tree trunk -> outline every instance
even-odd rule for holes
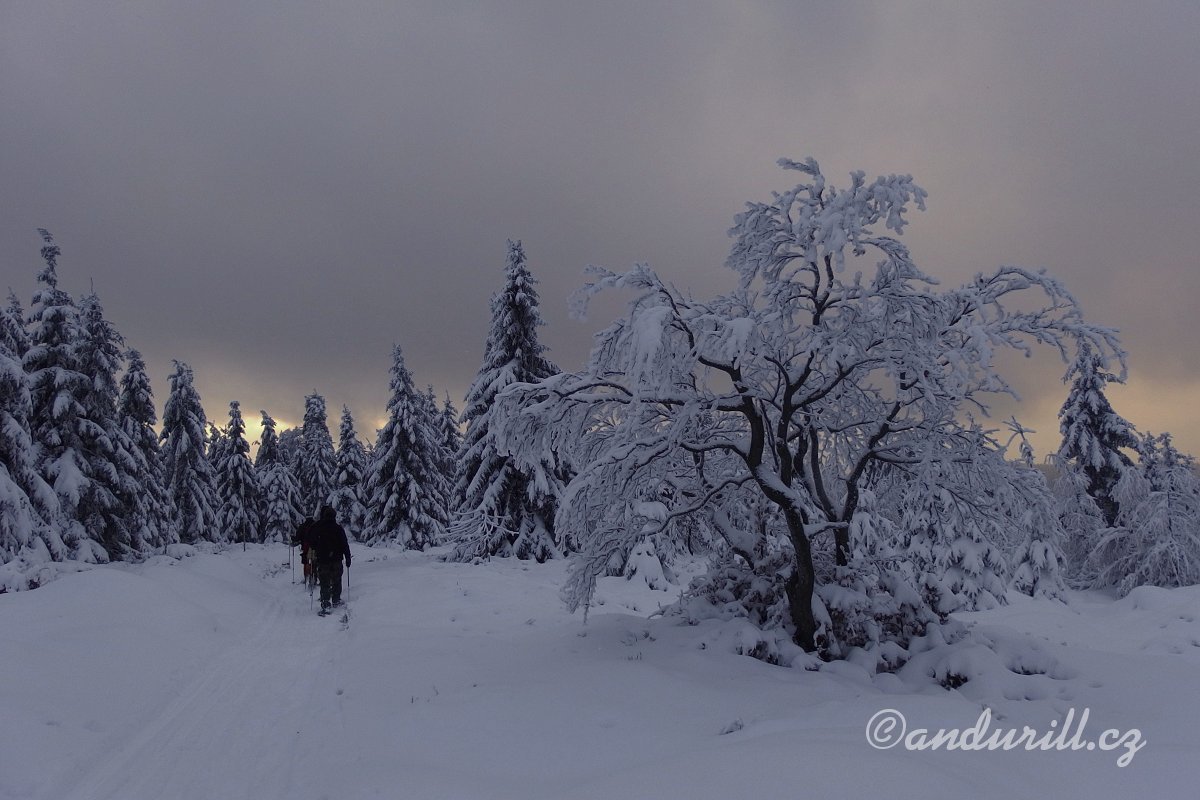
[[[812,602],[815,584],[815,576],[810,545],[801,520],[793,511],[785,510],[785,515],[795,554],[795,569],[785,585],[790,610],[795,629],[794,642],[808,652],[814,652],[816,648],[815,636],[817,629],[817,623],[812,610]]]

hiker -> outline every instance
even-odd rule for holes
[[[336,522],[334,509],[328,505],[321,508],[320,517],[309,530],[312,551],[315,557],[316,574],[320,585],[321,616],[328,614],[331,607],[341,606],[342,576],[342,560],[344,556],[346,568],[351,565],[351,555],[345,530]]]
[[[292,547],[301,546],[301,559],[303,570],[304,583],[306,587],[311,585],[312,580],[314,579],[311,555],[311,530],[316,522],[311,516],[305,519],[296,530],[292,538]]]

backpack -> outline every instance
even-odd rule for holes
[[[312,539],[311,546],[317,560],[323,562],[332,562],[341,560],[344,550],[344,535],[336,522],[332,521],[321,520],[314,524],[310,531]]]

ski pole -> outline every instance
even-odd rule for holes
[[[295,581],[294,558],[294,546],[289,546],[289,564],[291,571],[291,581],[294,586]]]

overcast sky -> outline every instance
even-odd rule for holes
[[[263,407],[287,425],[300,421],[307,392],[326,395],[334,434],[343,402],[369,435],[384,413],[392,343],[400,343],[416,379],[460,401],[481,360],[490,296],[501,283],[508,238],[521,239],[541,288],[544,340],[563,369],[581,366],[592,336],[621,306],[601,306],[586,323],[569,319],[565,303],[589,262],[620,270],[642,260],[700,296],[723,292],[735,283],[723,266],[733,214],[795,183],[774,161],[813,155],[839,186],[850,170],[912,174],[931,196],[904,235],[920,265],[949,284],[1004,264],[1048,268],[1076,294],[1091,320],[1118,328],[1130,355],[1130,386],[1110,393],[1117,410],[1143,429],[1173,431],[1184,448],[1200,453],[1194,407],[1200,396],[1200,340],[1194,310],[1200,298],[1200,54],[1200,3],[1193,2],[675,2],[257,2],[0,0],[0,274],[27,306],[39,267],[37,227],[49,228],[63,249],[60,284],[78,294],[93,282],[111,320],[147,359],[161,409],[172,357],[191,364],[209,417],[224,423],[230,399],[240,400],[247,418]],[[1021,412],[1041,452],[1056,444],[1063,367],[1048,363],[1028,373]]]

